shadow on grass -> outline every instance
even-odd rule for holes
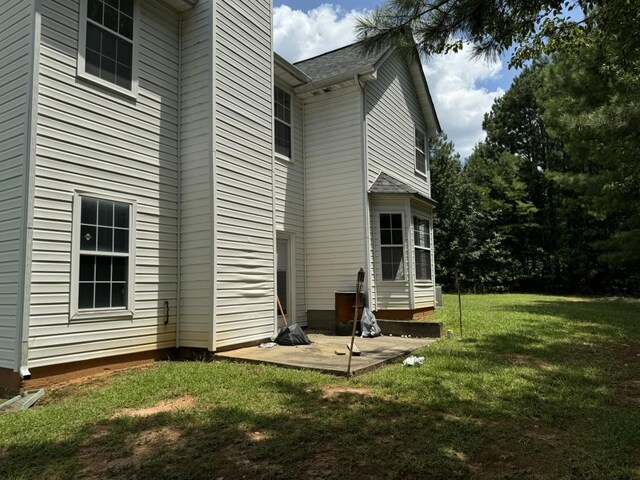
[[[92,424],[59,441],[26,440],[0,450],[0,478],[135,478],[139,479],[342,478],[420,478],[441,479],[470,478],[633,478],[639,463],[640,410],[636,393],[623,388],[638,377],[638,362],[624,362],[638,341],[637,305],[617,307],[611,318],[610,303],[551,301],[532,302],[499,307],[520,314],[512,329],[474,334],[476,342],[445,341],[425,351],[428,365],[419,369],[406,369],[396,364],[352,382],[334,379],[318,381],[272,368],[266,376],[258,367],[237,365],[227,371],[251,377],[252,391],[236,391],[233,384],[189,384],[198,399],[195,408],[143,417],[112,417]],[[230,397],[198,396],[196,392],[219,387],[230,389]],[[194,365],[203,371],[217,365]],[[174,384],[166,391],[179,391]],[[264,399],[256,408],[255,398]]]

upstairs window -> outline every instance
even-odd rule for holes
[[[415,127],[415,167],[416,171],[426,176],[427,168],[427,150],[426,135],[424,131],[417,127]]]
[[[403,234],[402,215],[394,213],[390,214],[385,213],[379,215],[380,226],[381,260],[382,280],[404,280],[404,243]]]
[[[126,91],[134,90],[135,76],[134,72],[135,42],[135,7],[134,0],[84,0],[81,12],[81,28],[79,72],[103,84],[116,86]]]
[[[291,159],[292,147],[291,134],[292,130],[291,123],[291,94],[278,87],[274,87],[274,127],[275,149],[275,153]]]
[[[432,280],[431,249],[431,245],[430,224],[428,220],[415,216],[413,217],[414,241],[415,269],[415,276],[416,280]]]

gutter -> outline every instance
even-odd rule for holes
[[[181,267],[182,263],[181,258],[181,252],[182,196],[182,187],[181,183],[182,179],[182,144],[181,140],[182,132],[182,48],[183,22],[183,14],[179,13],[179,19],[178,60],[178,94],[177,145],[178,158],[177,179],[177,190],[178,202],[177,209],[178,213],[177,224],[177,275],[176,316],[176,324],[175,345],[177,349],[180,348],[181,293]]]

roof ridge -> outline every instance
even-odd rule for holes
[[[357,41],[348,45],[343,46],[308,58],[294,62],[293,65],[296,65],[302,63],[319,58],[323,56],[331,54],[350,47],[353,47],[361,43],[361,41]]]

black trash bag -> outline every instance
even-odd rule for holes
[[[307,336],[301,328],[297,325],[292,325],[290,326],[282,327],[279,331],[277,336],[275,342],[283,346],[308,345],[313,343]]]

